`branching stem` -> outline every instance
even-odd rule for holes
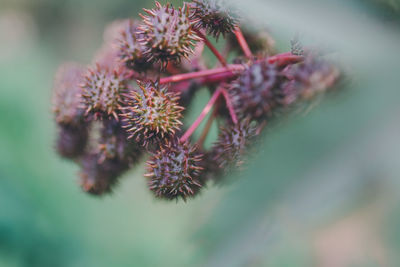
[[[234,124],[236,124],[238,123],[238,119],[236,114],[234,110],[232,102],[229,96],[229,94],[225,88],[223,88],[222,87],[221,92],[225,99],[226,105],[228,109],[232,120]]]
[[[252,53],[246,40],[244,37],[242,32],[240,28],[239,27],[235,27],[234,33],[243,52],[247,58],[252,59],[253,57]]]
[[[217,89],[213,94],[209,101],[204,108],[199,116],[195,121],[180,139],[181,142],[186,142],[195,131],[199,126],[206,116],[210,111],[213,107],[218,98],[221,94],[221,89]]]
[[[195,30],[199,37],[203,39],[204,44],[209,48],[216,57],[220,63],[224,66],[227,66],[226,60],[225,59],[215,47],[208,39],[200,30]]]
[[[180,82],[193,79],[200,78],[204,79],[200,82],[203,84],[207,84],[224,81],[237,77],[241,72],[245,70],[246,66],[239,64],[230,64],[225,67],[216,68],[208,70],[203,70],[195,72],[180,74],[162,78],[160,80],[160,84],[164,84]],[[275,64],[279,67],[283,67],[292,64],[300,62],[304,59],[304,57],[291,54],[289,51],[288,53],[284,53],[275,55],[267,58],[268,63]]]
[[[201,135],[197,142],[198,146],[202,148],[210,130],[213,122],[217,115],[218,111],[218,103],[220,102],[217,102],[210,117],[209,117]]]

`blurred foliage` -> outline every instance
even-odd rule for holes
[[[336,238],[344,244],[359,239],[361,254],[352,257],[352,249],[348,252],[354,266],[397,266],[400,262],[398,252],[400,245],[399,165],[399,82],[398,70],[399,54],[393,41],[398,41],[399,3],[395,0],[339,2],[345,8],[350,4],[363,15],[365,9],[371,21],[385,27],[389,36],[368,27],[362,33],[371,43],[359,43],[358,36],[344,36],[337,32],[332,34],[364,49],[370,46],[374,54],[360,54],[360,59],[344,58],[341,63],[350,73],[346,88],[325,100],[309,113],[295,115],[269,130],[262,145],[245,171],[235,174],[237,181],[228,186],[205,190],[202,196],[185,204],[155,201],[147,189],[141,169],[127,174],[113,195],[102,199],[90,197],[81,192],[76,183],[76,167],[58,158],[53,150],[55,134],[50,105],[52,80],[57,66],[65,60],[75,60],[87,64],[101,43],[103,26],[115,19],[136,16],[141,7],[151,7],[151,1],[104,0],[90,1],[66,0],[0,0],[0,95],[0,266],[297,266],[324,266],[324,247],[328,247],[331,260],[346,257],[325,237],[347,226],[353,234],[364,227],[367,234],[378,233],[362,243],[363,232],[348,241],[349,231]],[[203,91],[198,94],[192,118],[199,112],[208,95]],[[256,18],[259,1],[246,1],[246,8],[253,9]],[[6,20],[20,21],[19,27],[1,27]],[[279,43],[290,43],[283,32],[277,36]],[[304,7],[298,14],[308,13]]]

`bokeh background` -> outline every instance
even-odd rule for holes
[[[142,167],[127,173],[112,195],[102,198],[90,197],[81,191],[77,182],[77,166],[56,156],[53,145],[56,134],[51,112],[51,92],[53,76],[58,65],[65,61],[77,61],[87,65],[101,44],[104,26],[116,19],[136,16],[142,7],[152,7],[152,1],[123,0],[0,0],[0,266],[80,266],[305,266],[341,267],[354,266],[400,266],[400,4],[398,0],[321,0],[317,1],[261,0],[235,1],[243,12],[255,22],[269,26],[280,51],[288,50],[291,37],[299,32],[314,42],[332,48],[333,56],[347,72],[346,84],[339,93],[322,101],[310,112],[295,115],[267,131],[264,141],[244,171],[234,175],[233,182],[223,187],[210,187],[199,197],[186,203],[156,201],[147,190]],[[200,91],[192,114],[199,111],[208,94]]]

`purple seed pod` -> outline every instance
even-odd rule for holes
[[[83,120],[84,116],[84,109],[81,108],[82,96],[82,88],[79,86],[83,79],[83,69],[80,65],[73,63],[67,63],[60,66],[56,74],[54,85],[53,102],[53,110],[55,115],[55,119],[58,124],[67,125],[71,125],[80,126]]]
[[[179,99],[179,93],[168,92],[167,87],[161,87],[156,83],[151,82],[143,83],[138,80],[138,89],[130,91],[126,96],[123,104],[120,109],[122,114],[124,126],[130,134],[129,138],[135,138],[136,141],[147,147],[152,144],[158,143],[165,138],[174,135],[177,130],[178,132],[182,124],[180,120],[182,116],[183,107],[178,105]]]
[[[156,8],[150,10],[144,9],[146,15],[141,15],[143,19],[143,23],[138,27],[139,42],[145,47],[144,56],[148,58],[150,62],[161,62],[164,68],[168,62],[179,63],[182,57],[188,58],[189,54],[193,54],[192,48],[195,44],[195,42],[201,40],[197,35],[193,29],[194,21],[189,20],[189,11],[186,4],[177,10],[168,4],[166,6],[162,6],[159,2],[156,2]]]
[[[59,127],[59,131],[57,140],[56,145],[57,151],[59,155],[65,158],[72,159],[78,158],[80,156],[84,153],[88,140],[88,130],[87,126],[82,124],[81,126],[60,124]]]
[[[281,98],[283,97],[280,88],[280,84],[281,76],[276,66],[265,61],[257,62],[252,65],[239,76],[231,85],[229,91],[235,111],[240,117],[249,117],[256,120],[264,119],[273,115],[276,109],[280,107]]]
[[[328,90],[326,89],[332,88],[335,83],[339,80],[340,76],[340,72],[338,68],[329,62],[325,61],[318,57],[311,55],[307,55],[303,63],[292,66],[289,71],[290,75],[292,78],[292,82],[291,86],[295,88],[298,94],[298,98],[304,100],[310,100],[315,97],[319,94]]]
[[[118,55],[120,59],[125,65],[128,68],[139,72],[143,72],[148,70],[154,66],[150,63],[148,58],[144,54],[146,47],[140,42],[137,40],[142,38],[143,36],[137,33],[138,27],[139,22],[129,19],[123,24],[125,24],[117,40],[118,51]]]
[[[124,162],[130,165],[137,163],[137,162],[143,154],[143,149],[138,143],[131,139],[128,139],[128,134],[119,121],[116,121],[116,119],[104,120],[102,129],[101,127],[100,138],[98,148],[100,155],[100,161],[102,162],[105,160],[117,160],[121,162]]]
[[[95,118],[103,118],[111,115],[118,120],[118,108],[123,95],[127,90],[127,84],[124,78],[124,73],[123,69],[111,70],[103,66],[97,65],[94,69],[90,68],[87,71],[84,83],[81,85],[83,89],[83,103],[86,109],[86,115],[94,115]]]
[[[197,148],[189,144],[189,142],[181,142],[176,139],[172,141],[168,141],[151,157],[147,163],[148,167],[148,172],[145,176],[149,179],[149,187],[156,197],[171,200],[181,198],[185,201],[188,198],[195,196],[199,191],[203,185],[200,176],[202,169],[200,166],[200,162],[202,159],[202,155],[197,152]]]
[[[229,33],[233,32],[235,27],[238,23],[238,16],[232,13],[232,9],[229,5],[227,1],[223,0],[193,0],[191,4],[192,11],[190,18],[195,21],[196,21],[195,26],[197,28],[202,28],[206,30],[208,34],[212,35],[217,38],[222,34],[224,36]]]
[[[110,192],[117,182],[120,175],[124,173],[128,168],[127,164],[118,160],[113,159],[113,160],[108,159],[101,161],[100,159],[100,155],[96,153],[91,153],[82,158],[80,163],[81,167],[80,176],[80,183],[83,190],[88,193],[94,195],[102,195]]]
[[[242,120],[237,124],[233,124],[226,126],[220,130],[219,136],[217,141],[214,145],[212,150],[214,155],[213,159],[218,165],[221,169],[225,169],[229,167],[240,167],[245,160],[250,146],[254,141],[254,140],[257,135],[257,129],[255,126],[255,124],[250,122],[249,118]]]

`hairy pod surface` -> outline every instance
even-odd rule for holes
[[[225,169],[229,167],[240,167],[245,161],[250,145],[253,143],[257,133],[255,125],[250,122],[250,119],[244,119],[238,123],[229,125],[221,129],[219,135],[218,139],[213,148],[213,159],[218,165],[221,169]]]
[[[61,124],[59,126],[59,130],[56,145],[57,151],[63,158],[73,159],[77,158],[83,154],[87,145],[88,141],[88,127],[83,124],[78,126],[74,125],[69,125]]]
[[[160,150],[151,157],[147,163],[148,167],[148,172],[146,176],[149,180],[148,184],[150,189],[155,195],[156,197],[171,200],[181,198],[184,200],[193,196],[198,193],[202,186],[200,176],[202,169],[200,162],[202,159],[202,155],[197,152],[197,148],[191,145],[187,142],[181,142],[178,140],[172,140],[161,146]]]
[[[82,158],[80,163],[81,167],[80,176],[80,182],[81,186],[84,191],[93,195],[102,195],[110,192],[117,182],[119,177],[123,172],[127,170],[128,166],[124,163],[117,160],[110,160],[108,159],[101,161],[99,154],[95,153],[91,153]]]
[[[105,160],[117,160],[126,164],[131,165],[135,163],[139,160],[143,153],[143,151],[140,145],[132,139],[128,139],[128,134],[119,121],[114,120],[116,119],[109,120],[103,120],[103,126],[101,130],[99,144],[100,162],[103,162]]]
[[[84,117],[84,110],[81,106],[82,100],[82,88],[79,86],[83,79],[83,69],[80,65],[73,63],[67,63],[60,66],[56,74],[53,92],[53,110],[55,115],[55,119],[58,124],[79,126],[82,122]]]
[[[146,15],[141,15],[143,19],[143,23],[139,27],[138,33],[140,36],[139,42],[146,48],[144,54],[148,59],[149,61],[161,62],[164,67],[170,62],[179,63],[182,57],[188,58],[189,54],[193,54],[192,48],[195,44],[195,42],[201,40],[193,30],[193,23],[189,18],[188,7],[185,5],[177,10],[169,5],[163,6],[158,2],[156,2],[156,8],[150,10],[144,9]]]
[[[175,134],[175,132],[179,130],[182,124],[180,120],[182,116],[183,107],[178,105],[179,97],[179,93],[168,92],[167,87],[161,87],[156,83],[150,82],[144,83],[138,81],[138,89],[130,91],[126,96],[124,103],[121,108],[124,126],[130,134],[129,138],[134,138],[143,145],[147,147],[149,145],[161,142],[163,139]]]
[[[126,67],[136,71],[141,72],[145,71],[151,68],[154,65],[150,63],[148,58],[144,54],[146,47],[141,42],[137,41],[144,36],[138,35],[138,28],[139,22],[132,19],[128,19],[124,24],[124,26],[117,40],[118,48],[118,55],[120,59],[125,65]]]
[[[280,87],[280,82],[281,76],[276,66],[265,61],[261,61],[253,64],[240,75],[237,80],[232,83],[229,90],[235,111],[239,117],[248,117],[257,120],[272,116],[275,110],[281,106],[283,97]]]
[[[313,98],[319,94],[324,92],[328,89],[333,87],[333,86],[338,80],[340,76],[340,72],[338,68],[332,64],[317,57],[318,56],[308,55],[302,63],[292,66],[291,70],[291,74],[293,78],[293,82],[292,84],[296,89],[298,93],[298,97],[303,100],[309,100]]]
[[[194,0],[191,4],[192,11],[191,14],[191,19],[196,21],[195,28],[202,28],[206,30],[208,34],[212,35],[217,38],[222,34],[224,36],[229,33],[233,32],[235,27],[238,23],[238,19],[236,15],[232,14],[231,10],[228,6],[228,2],[223,0]]]

